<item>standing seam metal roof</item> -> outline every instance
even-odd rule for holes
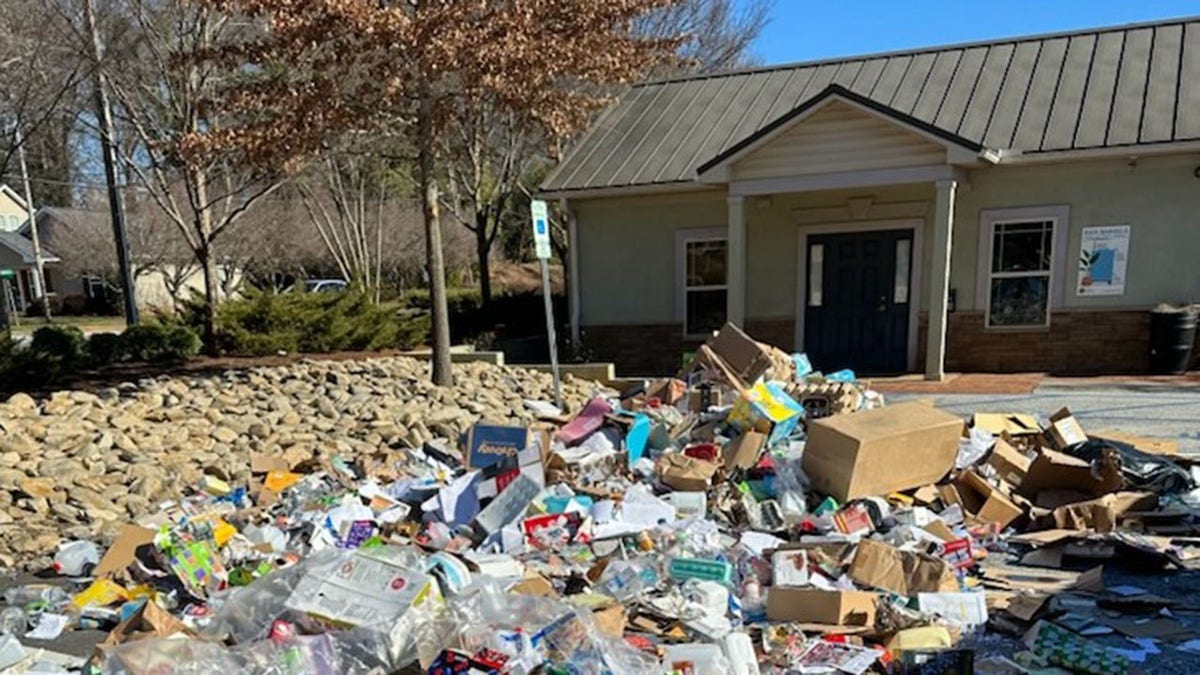
[[[941,132],[988,148],[1036,153],[1200,140],[1200,17],[1160,22],[772,67],[643,83],[635,86],[605,114],[541,186],[547,192],[693,182],[698,166],[720,156],[834,86]]]

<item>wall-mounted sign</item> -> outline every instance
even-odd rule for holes
[[[1082,235],[1077,288],[1076,292],[1078,296],[1122,295],[1125,290],[1126,273],[1131,227],[1127,225],[1111,226],[1085,227],[1082,231]]]

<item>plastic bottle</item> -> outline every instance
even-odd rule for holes
[[[100,557],[99,551],[93,542],[82,540],[77,540],[61,545],[54,557],[53,566],[57,573],[68,576],[88,576],[99,562]]]
[[[28,619],[26,613],[21,607],[9,606],[0,611],[0,633],[20,636],[24,635],[28,628]]]
[[[3,596],[6,604],[22,607],[37,603],[44,603],[52,607],[56,607],[68,601],[70,597],[63,589],[55,586],[41,585],[26,585],[7,589]]]

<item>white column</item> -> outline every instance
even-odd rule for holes
[[[560,204],[561,213],[567,221],[568,239],[568,289],[569,311],[570,337],[572,344],[577,350],[581,344],[581,330],[580,326],[581,318],[580,257],[577,220],[574,213],[570,211],[569,204],[566,199],[561,199]]]
[[[927,380],[939,381],[944,379],[945,369],[946,338],[954,213],[957,181],[950,179],[936,182],[936,198],[933,228],[933,253],[930,277],[930,295],[925,375]]]
[[[743,197],[739,195],[728,195],[728,211],[727,310],[727,321],[743,327],[745,320],[746,279],[746,243],[747,239]]]

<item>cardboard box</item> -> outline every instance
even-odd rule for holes
[[[904,551],[883,543],[864,538],[860,543],[847,575],[859,585],[881,589],[910,597],[920,592],[958,591],[958,584],[952,567],[943,560],[930,556]]]
[[[676,490],[688,492],[702,492],[707,490],[711,483],[713,477],[720,468],[720,464],[697,459],[678,453],[667,453],[660,458],[658,468],[661,481],[666,485]]]
[[[949,413],[918,403],[905,403],[888,407],[815,420],[808,424],[808,439],[803,458],[803,468],[817,491],[841,501],[863,497],[883,495],[939,482],[953,467],[963,429],[963,419]]]
[[[985,430],[996,436],[1007,434],[1013,436],[1041,433],[1041,429],[1036,417],[1032,415],[1015,413],[974,413],[972,420],[972,427]]]
[[[1024,514],[1024,510],[1015,503],[999,488],[991,484],[973,470],[967,470],[960,475],[953,486],[955,496],[965,512],[974,519],[986,523],[997,523],[1002,530]]]
[[[529,445],[529,430],[525,427],[514,427],[476,424],[467,432],[466,445],[466,463],[469,468],[486,469],[494,466],[515,468],[519,466],[518,454]]]
[[[840,591],[798,588],[774,587],[768,589],[767,608],[767,618],[772,621],[790,621],[806,623],[846,626],[873,626],[875,622],[877,597],[874,593],[857,591]]]
[[[723,449],[723,459],[726,470],[731,471],[738,469],[750,469],[756,465],[767,441],[767,435],[756,431],[747,431],[740,436],[727,443]]]
[[[759,382],[752,387],[742,392],[726,419],[728,423],[741,430],[756,430],[762,432],[769,432],[768,441],[772,444],[778,443],[788,436],[798,425],[804,410],[786,392],[777,382]]]
[[[752,384],[765,375],[770,379],[788,379],[788,371],[791,367],[790,356],[780,350],[754,340],[733,323],[727,323],[716,335],[706,342],[707,346],[717,355],[747,384]]]
[[[1049,417],[1050,425],[1048,431],[1049,435],[1060,449],[1087,441],[1088,437],[1069,409],[1064,407]]]
[[[1028,472],[1032,460],[1003,439],[997,439],[989,456],[985,462],[995,469],[1000,478],[1015,486],[1020,486]]]
[[[1020,492],[1031,498],[1035,498],[1041,492],[1052,490],[1064,490],[1094,497],[1117,491],[1124,485],[1118,458],[1110,456],[1101,461],[1097,472],[1089,463],[1066,454],[1051,450],[1045,449],[1031,462],[1027,472],[1020,485]]]

